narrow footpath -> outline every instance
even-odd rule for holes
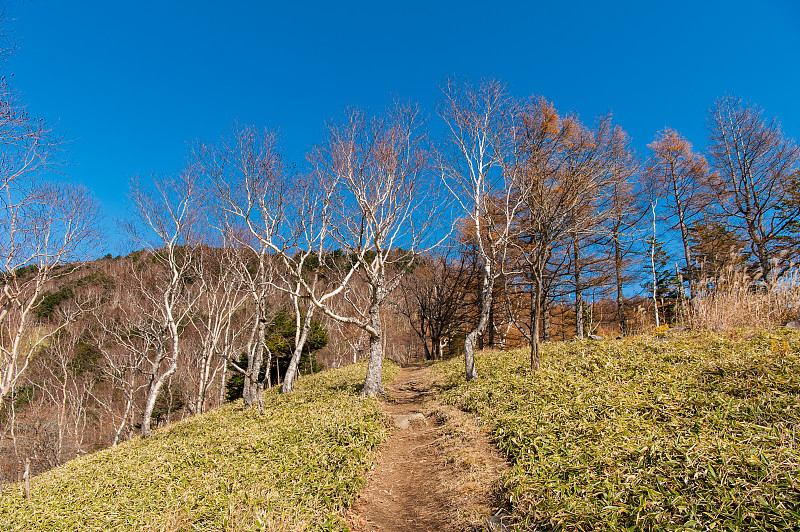
[[[492,491],[493,485],[507,465],[474,419],[457,410],[440,404],[432,397],[436,394],[426,367],[412,366],[403,369],[395,381],[387,386],[388,400],[384,402],[383,409],[393,426],[391,435],[381,447],[375,468],[369,475],[367,485],[357,501],[349,518],[353,530],[362,532],[499,530],[503,528],[493,509]]]

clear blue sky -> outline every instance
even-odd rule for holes
[[[94,190],[109,217],[118,216],[124,207],[128,179],[133,175],[178,170],[193,139],[213,140],[226,133],[234,121],[280,129],[288,159],[301,163],[306,149],[320,140],[325,122],[351,104],[380,109],[395,97],[418,101],[434,120],[438,86],[447,75],[500,77],[518,96],[541,95],[553,101],[559,110],[577,112],[587,122],[610,109],[642,154],[658,130],[668,126],[681,132],[700,149],[705,144],[705,112],[715,98],[729,93],[760,104],[770,116],[778,116],[788,136],[800,138],[800,3],[792,0],[729,1],[606,1],[538,2],[408,1],[318,2],[99,1],[9,0],[6,11],[18,50],[3,69],[14,74],[14,84],[33,113],[53,123],[71,140],[69,176]]]

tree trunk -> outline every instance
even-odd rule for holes
[[[475,369],[474,360],[474,355],[477,338],[479,334],[479,330],[477,327],[467,335],[465,339],[464,349],[465,359],[465,375],[467,382],[477,377],[477,373]]]
[[[369,309],[370,317],[370,323],[375,333],[370,335],[369,342],[369,360],[362,395],[373,396],[379,395],[385,393],[382,383],[382,374],[383,342],[380,315],[380,305],[374,297]]]
[[[489,347],[494,347],[495,345],[494,317],[494,302],[490,306],[487,328],[487,342]]]
[[[265,343],[266,359],[263,363],[266,370],[265,373],[265,377],[262,383],[262,391],[265,384],[268,389],[272,386],[272,372],[271,374],[272,355],[271,350],[267,348]]]
[[[252,407],[253,392],[251,390],[253,383],[251,377],[252,372],[251,369],[254,363],[258,332],[258,328],[260,324],[261,317],[259,311],[257,311],[246,349],[247,353],[248,366],[244,374],[243,383],[243,389],[242,396],[245,408],[248,408]]]
[[[484,331],[487,325],[492,303],[492,296],[494,280],[491,264],[487,263],[484,267],[484,271],[483,286],[481,294],[481,307],[479,316],[478,325],[466,337],[464,346],[465,366],[465,375],[467,382],[477,377],[474,362],[474,353],[478,338]]]
[[[224,405],[225,393],[225,389],[227,374],[228,365],[227,361],[223,365],[220,386],[218,402],[218,407]]]
[[[30,483],[30,469],[31,461],[30,457],[26,457],[25,462],[25,466],[23,475],[24,491],[25,499],[28,500],[31,498]]]
[[[152,415],[158,395],[163,385],[167,380],[177,369],[177,357],[173,354],[169,368],[165,373],[161,374],[157,379],[154,373],[152,377],[154,379],[151,383],[148,393],[145,407],[142,418],[142,437],[149,437],[151,434],[151,427]],[[156,364],[153,365],[156,372],[163,358]]]
[[[423,354],[424,360],[431,360],[434,356],[432,352],[434,344],[434,336],[435,334],[433,326],[426,327],[426,320],[423,314],[420,320],[420,324],[419,329],[413,326],[413,322],[410,321],[412,328],[417,335],[421,342],[423,347]],[[428,347],[428,335],[431,339],[431,348]]]
[[[675,178],[672,179],[673,191],[676,203],[676,208],[679,220],[679,226],[683,248],[686,267],[686,271],[689,276],[690,298],[693,302],[695,298],[696,286],[694,280],[694,273],[692,269],[693,262],[691,257],[691,253],[689,243],[689,233],[686,221],[686,210],[681,201]],[[682,284],[679,289],[683,291]]]
[[[310,304],[304,320],[302,331],[296,346],[294,350],[288,367],[284,375],[284,379],[281,391],[284,393],[288,393],[292,391],[297,369],[302,352],[310,331],[314,308]]]
[[[540,279],[536,283],[534,299],[531,310],[532,314],[531,347],[531,371],[537,371],[540,367],[539,344],[540,327],[541,307],[541,295],[542,291]]]
[[[544,341],[547,342],[551,341],[551,318],[550,313],[549,300],[546,295],[543,299],[543,329],[542,333]]]
[[[618,321],[620,329],[620,335],[624,337],[627,333],[626,321],[624,305],[622,270],[622,254],[619,239],[619,233],[615,229],[614,240],[615,264],[616,301],[618,317]]]
[[[772,265],[767,254],[764,250],[764,246],[760,245],[760,242],[756,242],[756,249],[760,266],[762,271],[762,278],[767,285],[767,290],[770,291],[773,289],[775,282]]]
[[[261,412],[261,394],[263,391],[263,386],[258,378],[263,360],[263,354],[265,342],[265,332],[266,320],[261,313],[259,313],[257,327],[256,340],[255,347],[249,355],[247,373],[244,379],[244,390],[243,397],[245,406],[247,409],[256,405]]]
[[[579,340],[584,338],[584,312],[582,295],[580,259],[580,252],[577,240],[577,238],[573,238],[573,245],[574,273],[575,303],[576,336]]]
[[[133,395],[132,393],[133,383],[131,383],[130,386],[126,392],[126,405],[125,409],[120,426],[115,428],[114,438],[112,442],[111,446],[114,447],[119,443],[121,436],[122,432],[126,426],[129,415],[131,415],[131,412],[133,404]],[[112,421],[113,423],[113,416]]]
[[[652,283],[653,282],[652,296],[654,308],[656,327],[660,327],[657,294],[657,274],[655,264],[656,231],[656,226],[655,203],[651,203],[652,214],[653,218],[653,235],[650,256],[651,254]]]
[[[208,389],[211,383],[211,367],[213,355],[212,348],[208,345],[204,345],[202,349],[203,351],[202,368],[200,374],[200,380],[198,385],[197,398],[198,396],[197,403],[195,406],[197,413],[204,413],[206,410],[205,406],[208,393]]]

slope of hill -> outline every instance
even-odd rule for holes
[[[546,343],[541,371],[530,373],[526,351],[484,352],[478,356],[481,377],[466,384],[460,359],[435,364],[431,369],[443,391],[440,398],[480,417],[513,465],[497,488],[521,530],[795,530],[800,520],[800,453],[796,433],[800,420],[800,335],[787,329],[630,338],[618,341]],[[167,530],[347,530],[343,514],[363,485],[377,446],[387,436],[378,402],[356,395],[364,370],[363,364],[303,378],[295,395],[265,394],[265,415],[243,410],[238,402],[168,427],[147,440],[137,439],[66,464],[32,479],[30,500],[24,499],[22,486],[15,485],[0,496],[0,527],[4,530]],[[387,363],[384,379],[394,379],[398,367]]]
[[[0,496],[0,529],[10,531],[84,531],[175,530],[214,531],[285,530],[308,529],[338,530],[346,528],[338,513],[356,496],[372,463],[372,452],[387,434],[377,400],[359,397],[357,391],[364,377],[364,363],[300,379],[295,394],[280,395],[274,390],[265,394],[264,415],[242,409],[240,401],[169,426],[147,439],[138,438],[112,448],[74,460],[31,480],[31,500],[25,500],[22,485],[15,485]],[[398,372],[395,364],[385,364],[384,378],[391,381]]]
[[[476,360],[481,378],[465,384],[461,361],[454,360],[434,368],[447,401],[477,415],[491,428],[497,443],[514,464],[503,480],[501,491],[524,530],[796,530],[800,519],[800,448],[797,431],[800,420],[800,334],[778,328],[772,331],[689,334],[666,338],[636,337],[617,341],[546,343],[541,372],[530,373],[527,351],[485,352]]]

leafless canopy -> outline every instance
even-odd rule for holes
[[[428,171],[427,141],[418,107],[397,103],[385,115],[371,116],[357,109],[349,110],[342,121],[329,125],[327,141],[311,154],[310,159],[320,186],[324,189],[331,220],[330,230],[333,241],[348,257],[352,266],[340,281],[339,288],[330,294],[340,293],[346,303],[343,310],[336,310],[316,296],[312,296],[314,304],[329,317],[339,322],[353,325],[365,331],[370,337],[370,361],[363,393],[370,395],[382,393],[381,366],[383,355],[383,333],[381,321],[381,311],[389,294],[399,285],[408,267],[429,242],[431,225],[438,210]],[[366,301],[356,298],[348,283],[353,271],[370,290]]]
[[[474,351],[479,337],[486,328],[491,310],[494,285],[501,273],[497,265],[507,249],[512,217],[520,202],[510,196],[500,164],[511,152],[513,143],[511,133],[515,115],[514,102],[507,94],[505,86],[500,81],[485,79],[476,87],[469,83],[450,79],[442,87],[442,99],[439,112],[447,127],[449,141],[441,150],[438,162],[443,181],[461,207],[469,226],[470,237],[474,239],[482,266],[481,308],[477,325],[466,337],[464,347],[465,373],[467,380],[478,376],[474,363]]]
[[[712,182],[712,187],[721,200],[720,207],[729,224],[749,239],[751,250],[759,263],[764,281],[771,285],[790,267],[793,249],[784,247],[782,236],[800,217],[800,207],[791,208],[780,215],[781,201],[791,194],[792,182],[796,177],[800,155],[800,151],[792,140],[785,138],[776,120],[766,120],[760,107],[733,97],[724,97],[716,101],[708,116],[710,161],[716,173]]]
[[[32,336],[32,314],[39,295],[58,273],[58,267],[71,260],[83,260],[95,242],[96,233],[94,229],[98,207],[85,188],[75,185],[48,183],[47,172],[57,168],[60,142],[43,121],[31,116],[19,103],[4,79],[0,83],[0,271],[2,291],[0,295],[0,402],[10,393],[30,362],[31,355],[67,322],[55,326],[55,330],[46,330]]]

